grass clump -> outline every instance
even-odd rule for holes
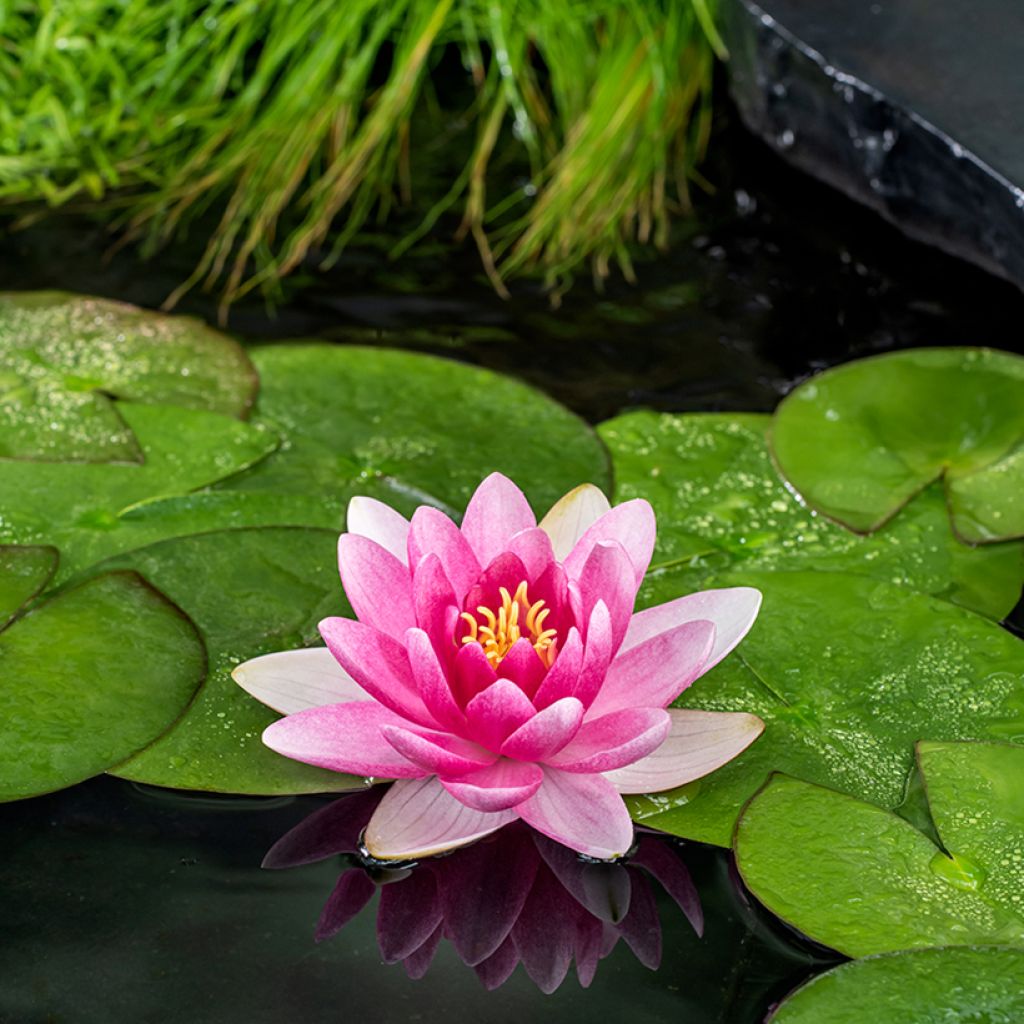
[[[665,245],[669,214],[688,207],[687,187],[708,138],[712,60],[721,47],[705,0],[185,0],[0,0],[0,205],[23,223],[64,204],[106,210],[123,238],[152,249],[171,240],[200,217],[218,217],[198,267],[170,301],[197,283],[221,292],[224,307],[255,287],[267,289],[313,254],[330,261],[369,220],[385,221],[398,204],[421,211],[420,225],[396,246],[398,255],[456,207],[463,209],[459,235],[472,235],[496,289],[515,274],[539,273],[557,296],[587,258],[601,277],[614,260],[631,277],[629,246],[636,241]],[[446,180],[423,169],[433,160],[453,168]],[[457,89],[450,89],[452,54],[462,59]]]

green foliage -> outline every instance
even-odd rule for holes
[[[488,273],[500,290],[502,276],[537,270],[556,291],[567,286],[580,262],[590,256],[599,275],[614,258],[629,275],[631,241],[666,243],[669,212],[687,206],[687,181],[708,140],[712,47],[721,51],[708,0],[660,0],[656,3],[508,0],[497,5],[476,0],[365,0],[342,4],[329,0],[82,0],[72,4],[0,4],[0,200],[16,211],[72,203],[115,210],[129,237],[163,245],[190,221],[212,209],[221,213],[202,260],[185,288],[201,281],[221,287],[226,304],[256,285],[269,287],[325,242],[341,214],[345,225],[333,239],[335,254],[372,217],[382,218],[415,187],[426,214],[420,233],[456,204],[464,205],[463,232],[473,234]],[[466,97],[442,104],[430,81],[436,62],[450,49],[458,52],[465,68]],[[458,151],[450,187],[431,189],[429,163]],[[529,189],[495,190],[491,166],[529,177]]]

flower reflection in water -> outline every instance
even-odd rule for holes
[[[345,854],[347,862],[323,910],[315,932],[318,942],[338,934],[378,893],[377,935],[381,956],[388,963],[402,962],[412,979],[425,975],[444,937],[489,990],[504,984],[520,962],[538,988],[550,994],[563,982],[573,961],[580,984],[588,987],[599,964],[623,939],[643,965],[655,969],[661,959],[661,930],[652,881],[658,882],[678,905],[699,935],[704,924],[698,894],[674,842],[655,833],[640,832],[631,854],[617,862],[595,862],[582,857],[517,821],[471,846],[405,866],[372,860],[361,847],[360,837],[383,793],[377,789],[340,798],[309,816],[274,845],[264,860],[264,867],[285,869]]]

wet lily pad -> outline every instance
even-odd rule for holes
[[[360,780],[307,766],[277,755],[261,744],[262,730],[279,716],[243,692],[230,677],[231,670],[242,661],[266,653],[318,643],[316,625],[325,615],[352,614],[345,602],[336,567],[336,531],[296,528],[225,530],[172,539],[121,555],[96,569],[130,568],[139,572],[181,606],[198,627],[208,650],[210,666],[206,681],[186,715],[169,733],[116,771],[123,778],[173,788],[264,795],[335,791],[361,784]]]
[[[142,464],[60,463],[0,460],[0,542],[53,544],[61,550],[60,579],[98,559],[140,543],[140,534],[121,519],[137,502],[163,495],[180,495],[237,472],[254,463],[276,447],[278,438],[265,428],[213,413],[166,406],[121,403],[118,407],[146,457]]]
[[[0,458],[98,462],[142,462],[143,451],[129,423],[120,417],[118,400],[179,406],[237,417],[247,415],[259,383],[246,353],[235,341],[192,318],[165,316],[119,302],[58,292],[0,294]]]
[[[56,570],[58,561],[58,552],[52,547],[36,546],[0,545],[0,629],[4,628],[23,606],[43,589]]]
[[[698,589],[710,575],[724,571],[818,569],[862,573],[938,596],[998,619],[1008,613],[1018,601],[1024,579],[1024,542],[973,548],[959,541],[951,529],[941,485],[929,486],[884,528],[865,538],[809,510],[791,492],[772,465],[766,437],[770,416],[751,414],[664,414],[636,411],[601,424],[598,431],[612,453],[617,501],[641,496],[652,502],[659,521],[650,587],[665,595],[674,586],[679,594]],[[672,580],[658,580],[661,574],[672,574]]]
[[[811,506],[856,530],[867,532],[879,528],[925,486],[942,477],[949,492],[954,525],[960,535],[973,543],[1024,536],[1024,358],[992,350],[952,348],[915,350],[888,354],[852,363],[824,372],[796,388],[778,407],[771,431],[771,445],[783,474]]]
[[[750,890],[773,911],[815,939],[853,956],[949,944],[980,943],[1024,945],[1024,808],[1019,784],[1024,772],[1024,748],[998,744],[926,742],[921,745],[921,766],[942,848],[899,816],[835,791],[783,776],[775,776],[750,803],[737,824],[735,847],[738,867]]]
[[[988,947],[945,947],[877,956],[843,964],[811,980],[786,999],[770,1018],[770,1024],[864,1024],[869,1021],[897,1024],[1008,1024],[1024,1019],[1024,950]]]
[[[203,645],[190,621],[171,603],[133,572],[115,572],[101,575],[59,595],[16,620],[0,634],[0,663],[4,677],[0,692],[0,801],[19,799],[70,786],[122,762],[171,726],[189,703],[204,676],[206,661]]]
[[[754,629],[732,655],[683,694],[680,704],[704,709],[754,712],[766,721],[766,732],[747,752],[712,775],[675,791],[631,800],[634,816],[650,825],[689,838],[728,846],[738,811],[774,770],[837,789],[888,809],[902,802],[916,742],[922,737],[944,740],[971,739],[1024,740],[1024,643],[990,621],[944,601],[864,576],[826,572],[745,573],[715,581],[725,586],[740,581],[761,588],[766,598]],[[660,597],[654,588],[652,602],[676,595],[675,589]]]
[[[567,409],[525,384],[481,369],[441,358],[382,349],[298,343],[256,347],[251,353],[262,380],[256,416],[285,438],[280,450],[224,486],[228,489],[335,496],[383,479],[419,504],[432,503],[460,514],[478,482],[492,471],[503,471],[521,486],[539,513],[579,483],[589,481],[609,490],[610,480],[607,452],[590,427]]]

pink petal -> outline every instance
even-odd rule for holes
[[[601,541],[594,546],[581,571],[578,582],[582,603],[581,610],[584,621],[589,620],[594,607],[600,599],[608,609],[612,630],[612,650],[617,651],[626,633],[632,617],[637,588],[632,564],[624,548],[617,543]]]
[[[481,573],[481,566],[462,532],[448,517],[438,510],[427,506],[420,506],[412,517],[408,538],[409,564],[414,567],[418,566],[422,558],[429,554],[437,556],[446,576],[455,591],[456,603],[461,604],[462,599]]]
[[[449,607],[457,607],[459,602],[456,597],[454,588],[445,571],[440,559],[436,554],[428,554],[419,561],[412,573],[412,589],[415,619],[418,626],[426,631],[436,644],[446,623],[446,612]]]
[[[411,580],[408,568],[392,554],[375,542],[357,534],[342,534],[338,543],[338,554],[340,573],[346,596],[353,610],[360,621],[395,638],[401,637],[407,628],[416,625]]]
[[[518,557],[525,567],[526,573],[525,579],[531,582],[540,578],[550,565],[556,563],[549,535],[539,528],[535,527],[514,535],[509,541],[507,550]],[[530,597],[534,599],[531,592]]]
[[[459,703],[464,706],[477,695],[493,685],[497,679],[497,674],[486,657],[480,644],[475,642],[462,645],[458,651],[454,660],[451,679],[454,696]]]
[[[375,702],[363,701],[309,709],[281,719],[267,727],[263,734],[263,742],[271,749],[289,758],[335,771],[380,778],[417,778],[428,774],[425,770],[402,755],[385,739],[382,730],[402,721],[393,713]]]
[[[461,730],[465,724],[465,716],[452,695],[447,678],[439,662],[431,641],[426,632],[420,629],[410,629],[406,634],[405,641],[410,667],[421,698],[428,711],[439,724],[455,731]]]
[[[516,811],[527,823],[552,839],[589,856],[608,859],[624,855],[633,843],[633,825],[622,798],[604,776],[573,774],[546,766],[544,781],[535,795],[518,806]]]
[[[608,669],[604,684],[588,710],[589,718],[627,707],[666,707],[703,672],[714,643],[714,626],[710,622],[697,620],[656,635],[639,645],[617,655]]]
[[[327,648],[310,648],[275,653],[252,659],[237,666],[231,674],[235,682],[259,701],[284,714],[290,714],[310,708],[331,704],[372,699],[339,664]]]
[[[417,732],[396,724],[386,724],[381,726],[380,732],[396,751],[424,770],[421,774],[436,774],[443,777],[461,776],[492,764],[498,756],[472,742],[453,735],[436,732]]]
[[[462,523],[462,532],[469,542],[481,565],[487,565],[505,549],[513,535],[536,525],[535,517],[522,491],[509,479],[498,473],[493,473],[481,483],[468,504]]]
[[[653,551],[656,533],[655,516],[649,503],[642,499],[635,499],[616,506],[600,518],[589,528],[564,560],[564,565],[570,579],[578,579],[594,546],[601,542],[616,542],[624,548],[634,569],[636,587],[638,588],[648,568]]]
[[[701,711],[688,709],[668,709],[672,724],[668,737],[657,750],[634,764],[608,772],[605,776],[620,793],[640,793],[657,792],[677,787],[709,774],[737,756],[761,734],[765,725],[758,717],[746,713]]]
[[[551,539],[555,557],[560,561],[564,561],[589,528],[599,519],[610,510],[609,501],[602,491],[592,484],[586,483],[577,487],[558,500],[540,522],[539,527],[547,533]]]
[[[521,560],[511,552],[505,550],[489,563],[474,585],[467,593],[463,601],[464,609],[474,613],[479,606],[495,609],[501,606],[502,600],[500,589],[504,586],[512,595],[521,582],[527,579],[527,570]]]
[[[567,771],[579,773],[605,772],[636,762],[660,747],[669,733],[671,722],[669,713],[659,708],[631,708],[617,711],[585,722],[570,743],[556,754],[549,758],[547,763]]]
[[[533,698],[533,703],[539,709],[543,709],[555,701],[567,696],[573,695],[579,678],[583,660],[583,644],[576,626],[570,628],[551,667],[546,674]]]
[[[407,559],[407,540],[410,524],[402,515],[384,503],[369,497],[357,496],[350,500],[347,512],[347,531],[352,534],[363,536],[375,542],[405,564]]]
[[[408,660],[406,649],[390,637],[362,623],[339,617],[331,617],[321,621],[319,625],[321,635],[333,655],[360,687],[383,705],[399,715],[429,727],[434,727],[438,724],[424,704],[419,694]]]
[[[604,602],[599,600],[590,616],[584,648],[583,662],[577,684],[575,696],[588,708],[592,703],[604,684],[613,653],[613,640],[610,616]]]
[[[533,646],[532,641],[522,637],[512,645],[496,669],[500,678],[513,680],[528,696],[532,696],[537,690],[547,670]]]
[[[512,808],[533,795],[542,783],[544,774],[539,765],[502,758],[490,766],[455,779],[442,779],[442,784],[449,793],[468,806],[480,811],[494,812]]]
[[[367,826],[364,835],[364,843],[371,856],[382,860],[415,858],[434,855],[468,844],[497,830],[517,817],[516,811],[483,812],[471,809],[450,795],[435,776],[424,779],[397,782],[388,790]]]
[[[748,587],[735,587],[694,593],[642,611],[633,616],[622,646],[623,652],[673,627],[695,620],[710,620],[715,626],[715,642],[705,670],[709,670],[731,652],[751,628],[760,607],[762,596],[758,590]]]
[[[511,734],[502,747],[502,754],[517,760],[532,762],[542,761],[566,745],[578,731],[584,714],[584,708],[580,701],[572,696],[557,701],[545,708]]]
[[[470,735],[488,749],[499,750],[507,737],[535,714],[534,706],[518,685],[510,680],[500,679],[476,695],[466,706],[465,718]]]

